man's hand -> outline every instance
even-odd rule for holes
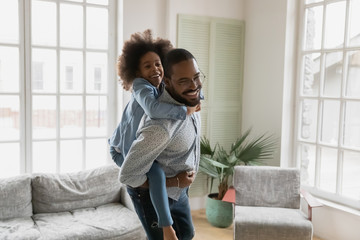
[[[149,188],[149,183],[147,179],[141,186],[138,187],[145,188]]]
[[[195,178],[195,172],[193,171],[187,172],[185,171],[180,173],[175,176],[178,180],[178,187],[183,188],[190,186],[193,182]]]

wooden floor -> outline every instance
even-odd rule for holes
[[[193,220],[195,227],[195,235],[194,240],[233,240],[233,226],[231,226],[227,228],[220,228],[214,227],[207,222],[206,216],[205,209],[200,209],[202,210],[198,210],[192,211],[192,214]],[[313,240],[321,240],[321,239],[314,237]]]

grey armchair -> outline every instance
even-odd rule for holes
[[[235,202],[234,239],[239,240],[311,240],[313,235],[313,227],[311,221],[300,210],[300,173],[298,169],[286,169],[278,167],[256,166],[257,167],[245,166],[236,166],[234,176]]]

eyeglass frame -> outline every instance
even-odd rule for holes
[[[202,69],[199,69],[199,75],[195,77],[195,79],[193,78],[194,79],[190,79],[188,78],[184,79],[184,81],[180,83],[177,82],[178,85],[185,87],[189,87],[193,82],[197,84],[197,85],[202,84],[205,82],[206,78],[205,74],[200,70]],[[199,80],[196,80],[197,77],[199,77],[200,81],[200,82],[198,82]]]

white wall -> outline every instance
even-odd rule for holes
[[[287,0],[274,0],[270,1],[258,0],[246,0],[244,9],[246,26],[245,41],[245,54],[244,77],[243,100],[242,129],[253,127],[254,133],[259,134],[268,132],[280,138],[281,134],[282,118],[282,102],[283,92],[284,70],[286,15]],[[276,152],[273,160],[267,162],[268,165],[280,165],[280,150]]]
[[[123,16],[123,39],[125,40],[129,39],[130,35],[136,32],[142,32],[148,28],[152,29],[155,36],[166,37],[166,12],[167,0],[123,0],[123,9],[124,7]]]
[[[132,33],[142,31],[148,28],[152,29],[155,36],[167,38],[176,46],[177,14],[188,14],[208,16],[230,18],[243,20],[243,4],[244,0],[176,0],[123,0],[124,9],[123,18],[124,28],[123,32],[124,32],[123,36],[124,40],[128,39]]]

